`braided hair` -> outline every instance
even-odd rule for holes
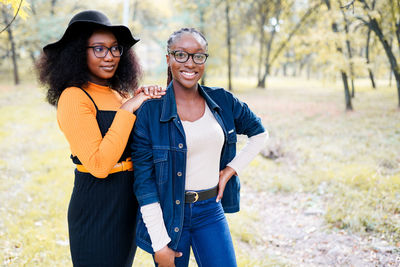
[[[196,39],[201,38],[199,39],[205,42],[206,51],[207,49],[208,51],[208,43],[206,39],[202,33],[198,31],[194,28],[181,28],[181,29],[172,33],[169,38],[167,42],[167,51],[168,55],[171,51],[170,48],[176,41],[180,39],[182,35],[187,34],[192,34]],[[171,70],[169,66],[168,65],[167,74],[167,86],[169,85],[172,80],[173,79]]]

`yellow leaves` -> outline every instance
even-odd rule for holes
[[[18,11],[18,16],[25,20],[27,19],[28,15],[27,10],[31,9],[30,8],[29,4],[27,1],[21,0],[0,0],[0,3],[3,5],[10,7],[13,11],[13,16],[15,16]]]

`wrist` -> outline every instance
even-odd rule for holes
[[[235,169],[234,168],[230,166],[226,166],[226,169],[229,175],[232,176],[236,174],[237,173]]]

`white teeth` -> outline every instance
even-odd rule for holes
[[[107,71],[113,70],[114,67],[112,66],[110,67],[101,67],[105,70],[109,70]]]
[[[187,72],[182,72],[184,75],[189,76],[193,76],[196,74],[193,72],[189,72],[191,73]]]

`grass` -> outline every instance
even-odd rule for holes
[[[249,104],[262,118],[271,136],[267,149],[279,154],[277,160],[268,160],[258,155],[241,178],[243,186],[247,186],[259,191],[313,192],[323,197],[325,204],[325,219],[333,227],[343,228],[354,232],[381,235],[393,243],[400,238],[400,112],[397,108],[396,89],[383,86],[377,90],[370,89],[361,82],[353,103],[355,112],[344,112],[343,95],[340,85],[284,78],[285,80],[271,79],[267,90],[251,89],[247,79],[237,79],[237,96]],[[0,86],[0,177],[0,263],[6,266],[71,266],[68,243],[66,214],[73,183],[73,166],[69,158],[69,147],[56,123],[55,109],[44,102],[44,92],[31,83],[15,87],[10,85]],[[262,243],[254,226],[262,223],[253,212],[242,206],[240,214],[228,215],[239,266],[285,266],[285,259],[275,255],[261,255]],[[138,249],[135,266],[152,266],[152,257]]]
[[[260,157],[253,161],[249,176],[244,177],[246,182],[257,190],[288,191],[308,191],[324,196],[326,212],[326,221],[333,226],[367,234],[373,233],[384,237],[393,244],[400,240],[400,113],[398,106],[396,88],[382,87],[377,90],[368,89],[361,80],[360,89],[353,100],[354,112],[344,112],[343,96],[336,85],[326,88],[310,87],[298,88],[290,80],[288,88],[281,84],[280,89],[272,88],[262,92],[253,91],[243,96],[262,117],[271,134],[270,150],[280,149],[282,156],[274,161],[266,161]],[[246,179],[255,176],[263,179],[246,181]]]

